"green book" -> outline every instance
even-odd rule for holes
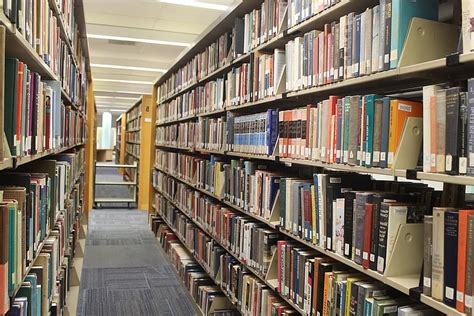
[[[26,298],[28,303],[27,306],[27,316],[33,316],[37,315],[34,312],[33,306],[35,305],[34,298],[34,289],[33,284],[29,281],[25,280],[16,295],[16,297],[22,297]]]
[[[372,94],[365,96],[366,106],[366,124],[365,147],[365,156],[362,160],[366,163],[362,163],[367,167],[372,167],[373,161],[374,136],[375,116],[375,101],[381,98],[381,96]]]

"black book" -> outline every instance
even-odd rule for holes
[[[352,238],[353,224],[353,215],[354,205],[356,194],[357,193],[353,191],[349,191],[344,193],[345,204],[344,205],[345,208],[344,213],[344,256],[350,259],[352,258],[352,250],[353,242]]]
[[[443,301],[445,304],[454,308],[456,307],[456,296],[457,270],[458,248],[458,223],[459,221],[458,212],[454,211],[445,212],[444,243],[444,282]]]
[[[244,22],[242,18],[235,18],[234,20],[233,37],[234,55],[233,57],[236,58],[244,52]]]
[[[460,116],[460,94],[461,92],[459,87],[448,88],[446,94],[446,126],[450,128],[446,128],[446,173],[454,175],[459,173],[459,161],[461,145],[461,134],[459,129],[461,125]]]

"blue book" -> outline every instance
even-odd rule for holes
[[[343,312],[345,309],[346,290],[346,286],[347,282],[346,281],[342,281],[340,285],[340,304],[339,308],[341,312],[341,314],[345,314]]]
[[[388,164],[388,153],[389,135],[390,113],[390,97],[385,97],[381,100],[383,101],[382,110],[382,134],[381,141],[380,164],[380,168],[387,168]]]
[[[353,76],[355,77],[359,77],[360,67],[360,60],[361,38],[361,14],[359,14],[355,16],[355,28],[353,42],[354,40],[353,47],[354,47],[352,65],[353,63]]]
[[[399,58],[404,46],[405,40],[411,21],[413,17],[418,17],[431,20],[438,20],[439,2],[438,0],[392,0],[392,10],[391,33],[390,69],[398,67]]]
[[[278,110],[270,109],[267,112],[267,126],[266,135],[267,139],[266,143],[267,147],[267,155],[272,155],[278,138],[278,126],[279,128],[278,119]]]

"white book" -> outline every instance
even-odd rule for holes
[[[474,50],[474,33],[471,29],[471,21],[474,17],[474,1],[470,0],[462,0],[462,31],[463,49],[463,53],[467,53]]]
[[[430,172],[434,162],[434,166],[436,166],[436,161],[434,158],[432,162],[431,149],[431,98],[435,97],[440,87],[435,85],[423,87],[423,172]]]
[[[372,43],[373,23],[372,25],[373,19],[373,9],[369,8],[366,12],[366,20],[365,41],[365,73],[363,74],[370,74],[372,71]]]
[[[361,76],[365,75],[366,71],[366,62],[365,64],[366,56],[366,34],[367,28],[366,30],[367,18],[367,11],[366,11],[362,13],[361,12],[360,37],[360,49],[359,70],[359,76]]]

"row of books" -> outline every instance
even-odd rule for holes
[[[12,23],[14,23],[19,32],[28,42],[31,46],[51,69],[54,74],[58,76],[62,86],[71,98],[72,102],[84,105],[86,92],[85,89],[85,60],[82,55],[82,50],[71,51],[66,44],[67,39],[62,39],[59,24],[59,20],[56,16],[52,7],[53,4],[46,0],[42,0],[37,2],[25,1],[6,1],[3,10]],[[77,27],[70,24],[74,22],[73,1],[62,1],[56,4],[65,9],[60,11],[63,15],[63,20],[66,21],[66,32],[69,32],[70,37],[74,42],[78,42]],[[79,53],[81,64],[76,66],[71,55]],[[82,69],[75,69],[79,67]]]
[[[55,297],[59,295],[56,280],[67,249],[73,247],[78,236],[79,218],[82,211],[82,199],[83,179],[81,169],[84,153],[83,149],[76,152],[54,156],[47,160],[38,161],[24,166],[16,172],[3,174],[0,183],[0,190],[2,195],[1,210],[2,236],[0,245],[1,261],[0,314],[5,314],[10,308],[10,298],[18,291],[17,297],[24,297],[20,288],[25,286],[26,274],[27,269],[35,266],[40,262],[47,263],[42,261],[40,252],[48,252],[51,245],[54,244],[54,261],[51,257],[51,263],[57,268],[51,268],[51,272],[44,275],[53,289],[49,291],[49,296],[44,295],[43,304],[38,304],[44,310],[49,310],[51,301],[46,297]],[[34,307],[29,298],[29,311]],[[43,289],[47,289],[46,284]]]
[[[193,148],[209,150],[224,150],[227,127],[227,125],[224,118],[213,118],[203,117],[197,122],[185,122],[177,124],[165,126],[160,126],[156,128],[156,145],[161,146],[176,146],[184,148]]]
[[[433,215],[425,216],[424,225],[424,232],[425,236],[424,245],[423,288],[423,293],[437,300],[442,301],[447,305],[456,309],[460,312],[469,315],[472,313],[472,299],[474,292],[474,261],[473,257],[474,241],[474,210],[450,208],[433,208]]]
[[[126,146],[125,147],[126,153],[136,157],[140,157],[140,145],[138,144],[128,143],[124,145]]]
[[[140,129],[141,126],[140,119],[134,119],[130,121],[127,121],[126,126],[127,133],[128,132],[135,132]]]
[[[269,109],[266,112],[248,115],[236,116],[231,112],[227,112],[227,148],[231,151],[258,154],[273,155],[274,150],[278,139],[278,121],[279,115],[278,110]]]
[[[134,106],[131,110],[128,111],[126,115],[126,120],[128,124],[131,121],[136,120],[140,117],[141,117],[142,112],[141,111],[141,107],[140,105],[136,105],[138,106]]]
[[[61,99],[61,85],[59,81],[49,80],[42,80],[40,75],[30,70],[27,65],[16,59],[6,58],[5,83],[4,128],[10,150],[12,156],[19,157],[40,153],[46,150],[57,149],[82,142],[85,138],[85,121],[83,116],[78,112],[64,105]]]
[[[132,142],[139,143],[140,141],[140,131],[135,131],[137,132],[126,132],[125,137],[126,142]],[[121,126],[119,127],[118,127],[117,131],[121,130]],[[122,135],[118,134],[116,135],[120,136]]]
[[[203,86],[199,86],[192,90],[176,97],[175,99],[165,103],[157,105],[156,115],[158,124],[175,121],[182,118],[193,117],[198,114],[203,114],[224,109],[225,85],[225,80],[221,78],[218,78],[214,81],[209,81]]]
[[[385,285],[371,279],[360,272],[354,271],[333,259],[324,256],[313,250],[291,241],[280,240],[277,247],[278,275],[278,291],[282,296],[286,297],[296,304],[304,311],[305,315],[434,315],[443,315],[424,304],[417,303],[389,288]]]
[[[158,194],[156,196],[157,213],[166,218],[168,218],[168,222],[172,224],[178,232],[181,238],[201,264],[205,266],[208,274],[212,276],[214,280],[220,280],[220,287],[238,308],[242,314],[255,315],[297,315],[296,311],[286,303],[272,290],[242,264],[193,223],[177,209],[172,206],[165,198]]]
[[[293,27],[305,21],[314,16],[319,14],[340,2],[340,0],[288,0],[288,28]]]
[[[438,20],[438,0],[409,2],[398,0],[381,0],[380,4],[359,14],[353,12],[343,16],[337,21],[325,25],[323,31],[315,30],[286,43],[287,91],[294,91],[367,75],[377,72],[392,69],[397,67],[411,20],[411,18],[416,17],[433,20]]]
[[[287,42],[284,50],[280,49],[273,56],[257,53],[251,69],[247,74],[251,81],[258,82],[264,92],[275,87],[270,82],[269,73],[281,72],[286,63],[286,87],[286,92],[295,91],[366,75],[381,71],[397,68],[411,19],[416,17],[438,21],[438,0],[408,3],[401,0],[381,0],[379,4],[362,12],[352,12],[339,18],[339,20],[327,24],[320,30],[314,30]],[[335,4],[323,4],[312,1],[296,0],[287,5],[285,0],[263,2],[260,8],[246,14],[243,22],[235,21],[232,43],[236,42],[238,47],[243,47],[242,53],[247,53],[279,32],[275,25],[282,22],[283,14],[288,10],[288,26],[295,25]],[[196,67],[185,66],[158,88],[158,101],[168,97],[191,84],[197,83]],[[182,80],[179,75],[184,67],[196,80]],[[268,59],[279,59],[273,72]],[[258,94],[250,100],[256,100],[264,97]],[[265,76],[265,71],[257,71],[263,68],[269,69]],[[268,15],[270,9],[274,13]],[[253,89],[253,94],[259,90]],[[241,51],[237,47],[235,52]],[[239,39],[242,33],[243,39]]]
[[[302,246],[295,240],[284,240],[281,235],[255,220],[218,204],[210,197],[164,174],[155,173],[155,182],[160,192],[165,192],[166,199],[157,193],[155,207],[180,229],[196,229],[192,222],[188,219],[188,215],[199,223],[215,240],[228,249],[241,261],[246,265],[265,275],[265,268],[271,265],[269,261],[262,264],[255,261],[254,252],[269,251],[265,257],[270,261],[274,250],[274,242],[278,245],[275,257],[278,265],[278,292],[304,310],[306,315],[331,315],[338,310],[340,314],[345,314],[352,310],[354,315],[379,315],[379,310],[394,310],[400,315],[440,315],[431,308],[408,300],[386,286],[370,280],[367,276],[352,270],[328,257],[322,257],[314,250]],[[182,215],[174,206],[168,203],[167,199],[171,199],[182,209],[187,210],[187,216]],[[384,239],[393,242],[396,236],[386,230]],[[246,229],[255,229],[263,234],[254,233],[249,236],[245,234]],[[391,226],[401,225],[392,223],[388,227],[395,232],[399,229]],[[250,257],[245,257],[250,246]],[[212,240],[206,237],[206,243],[212,243]],[[184,239],[189,240],[187,234],[183,234]],[[398,212],[401,206],[397,204]]]
[[[224,301],[228,300],[222,291],[213,281],[198,263],[193,256],[179,240],[178,238],[162,219],[158,216],[154,216],[151,220],[150,225],[159,240],[161,245],[170,258],[174,266],[194,300],[197,304],[204,315],[210,314],[213,302]],[[214,315],[227,316],[233,316],[237,315],[235,309],[229,308],[220,308],[213,310]]]

